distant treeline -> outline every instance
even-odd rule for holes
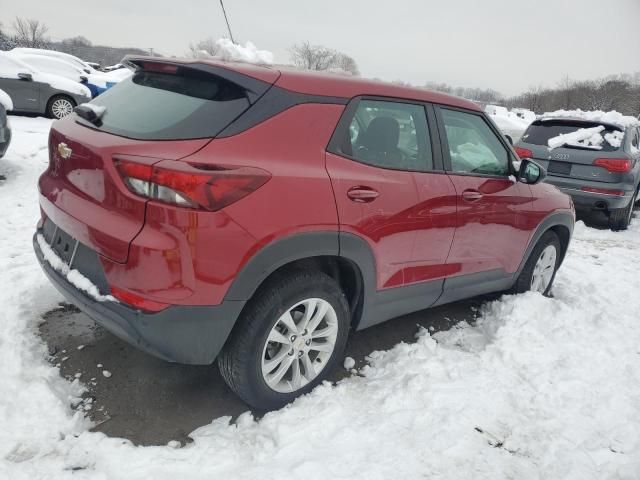
[[[483,104],[497,104],[511,108],[515,107],[526,108],[535,112],[540,113],[562,109],[569,110],[579,109],[586,110],[616,110],[624,114],[635,116],[640,115],[640,71],[632,75],[628,74],[615,75],[595,80],[583,81],[575,81],[566,76],[555,88],[534,87],[517,96],[507,97],[492,89],[484,89],[457,87],[453,87],[445,83],[428,82],[424,87],[434,90],[470,99]]]

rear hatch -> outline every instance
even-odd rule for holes
[[[553,180],[554,184],[563,185],[563,179],[572,180],[578,179],[596,182],[611,183],[618,183],[624,180],[624,172],[612,171],[606,167],[608,160],[624,160],[628,158],[622,149],[624,131],[616,125],[582,120],[564,119],[544,119],[533,122],[526,130],[517,148],[528,150],[524,155],[530,156],[544,167],[550,176],[557,177]],[[591,132],[598,135],[599,145],[589,145],[588,140],[581,145],[577,142],[563,143],[561,139],[570,137],[559,137],[563,135],[572,134],[582,129],[596,129]],[[549,148],[550,140],[552,145],[561,145],[555,148]]]
[[[180,160],[200,150],[221,131],[245,112],[277,79],[279,72],[268,69],[245,68],[252,76],[239,72],[231,66],[141,59],[132,61],[139,67],[131,78],[123,81],[94,100],[90,111],[71,115],[53,125],[49,140],[49,166],[40,179],[41,206],[46,216],[62,230],[107,258],[124,264],[127,260],[130,243],[143,228],[147,200],[130,192],[116,168],[117,160],[133,161],[137,164],[150,165],[166,160]]]

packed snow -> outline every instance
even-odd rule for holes
[[[561,147],[564,145],[578,146],[584,148],[588,148],[596,150],[601,150],[604,139],[601,133],[605,130],[605,126],[596,126],[598,127],[576,129],[576,131],[563,134],[548,139],[548,143],[549,149],[553,149]]]
[[[108,301],[118,302],[115,298],[109,295],[102,295],[99,291],[97,286],[91,282],[88,278],[81,274],[78,270],[72,269],[60,258],[48,244],[42,235],[38,234],[36,239],[46,262],[55,270],[62,274],[68,282],[94,299],[101,302]]]
[[[138,447],[128,441],[93,432],[85,415],[92,402],[79,400],[84,388],[79,379],[64,380],[58,369],[47,362],[47,348],[36,334],[43,315],[62,299],[42,273],[30,246],[38,214],[36,180],[47,164],[47,138],[49,119],[13,117],[14,140],[0,166],[0,209],[4,214],[1,241],[0,343],[0,477],[15,480],[41,478],[70,479],[253,479],[260,478],[351,479],[536,479],[607,480],[640,478],[640,331],[638,327],[640,252],[640,224],[625,232],[597,231],[578,223],[567,258],[557,276],[553,299],[534,293],[510,296],[485,304],[475,325],[461,324],[447,332],[433,334],[420,329],[414,343],[400,343],[390,350],[372,352],[357,373],[333,386],[327,382],[285,408],[257,419],[248,411],[232,422],[230,417],[218,418],[191,433],[193,443]],[[117,385],[117,375],[108,380]]]
[[[622,145],[622,141],[624,138],[624,132],[615,130],[609,133],[604,134],[604,139],[612,146],[618,148]]]
[[[116,83],[128,78],[133,75],[133,71],[128,68],[120,68],[116,69],[106,72],[104,72],[102,76],[103,76],[106,82],[111,82]]]
[[[635,126],[640,125],[640,120],[632,116],[626,116],[616,111],[610,111],[606,112],[602,111],[584,111],[579,109],[577,110],[559,110],[551,112],[547,112],[541,115],[539,119],[555,119],[559,118],[568,119],[580,119],[595,122],[599,122],[612,124],[624,129],[630,126]]]
[[[0,89],[0,105],[4,106],[5,111],[9,111],[13,110],[13,104],[12,100],[8,94],[3,90]]]
[[[486,105],[485,111],[498,127],[502,133],[509,136],[513,143],[517,143],[529,125],[535,118],[535,114],[527,110],[529,113],[533,114],[533,120],[527,113],[526,119],[523,113],[524,109],[520,109],[520,115],[514,110],[510,111],[505,107],[494,105]]]
[[[264,50],[258,50],[252,42],[247,41],[244,46],[234,43],[230,39],[222,38],[215,41],[219,49],[216,56],[226,61],[239,61],[248,63],[263,64],[269,65],[274,63],[274,57],[272,52]]]

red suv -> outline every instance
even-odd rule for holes
[[[540,183],[546,172],[536,164],[524,159],[518,173],[514,167],[515,153],[492,122],[472,102],[438,93],[351,77],[201,60],[195,61],[136,58],[134,75],[52,126],[49,142],[50,165],[39,180],[41,216],[33,244],[44,271],[65,296],[112,333],[165,361],[208,365],[216,359],[228,385],[249,404],[262,409],[275,408],[312,389],[341,361],[349,331],[362,329],[403,314],[490,292],[535,290],[547,295],[570,240],[575,219],[571,199],[549,184]]]

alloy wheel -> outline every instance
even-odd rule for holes
[[[63,98],[60,98],[55,100],[52,104],[51,109],[53,115],[56,119],[60,119],[68,115],[73,111],[73,107],[72,103],[68,100]]]
[[[328,301],[318,298],[309,298],[294,305],[281,315],[272,328],[265,343],[262,354],[261,370],[265,383],[273,390],[280,393],[295,392],[315,379],[325,367],[334,352],[338,331],[338,321],[336,311]]]
[[[531,283],[531,290],[539,292],[543,294],[545,293],[551,282],[555,270],[557,253],[555,245],[548,245],[541,253],[535,265],[532,276]]]

